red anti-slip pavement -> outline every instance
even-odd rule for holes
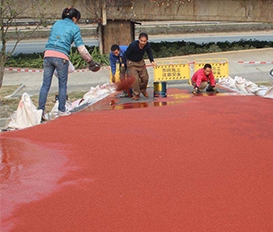
[[[1,133],[1,143],[3,156],[1,190],[2,231],[30,232],[69,231],[191,231],[273,231],[273,101],[258,97],[240,96],[204,97],[192,97],[186,102],[169,106],[110,111],[80,112],[68,117],[63,117],[42,125],[20,131]]]

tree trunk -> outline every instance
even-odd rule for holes
[[[6,58],[6,44],[5,35],[1,30],[2,38],[2,46],[0,56],[0,89],[1,89],[3,82],[5,68]]]
[[[1,89],[3,82],[4,73],[5,69],[6,53],[6,40],[4,28],[3,10],[3,8],[4,0],[1,0],[0,11],[0,22],[1,36],[2,46],[0,56],[0,89]]]
[[[1,54],[0,60],[1,64],[0,62],[0,89],[1,89],[3,82],[4,72],[5,70],[4,65],[5,61],[4,63],[3,58]]]

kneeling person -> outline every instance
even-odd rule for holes
[[[203,68],[200,69],[195,72],[191,79],[192,81],[192,85],[194,86],[194,90],[192,91],[195,95],[195,93],[200,93],[207,87],[206,91],[209,92],[217,92],[216,88],[215,90],[216,81],[212,71],[212,66],[209,64],[205,64]]]

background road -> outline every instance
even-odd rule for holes
[[[222,33],[200,34],[192,34],[170,35],[153,35],[149,36],[149,42],[157,42],[166,41],[170,42],[181,41],[183,40],[187,42],[194,42],[199,44],[213,42],[226,42],[224,41],[232,42],[242,40],[258,40],[273,41],[273,35],[272,31],[267,31],[265,32],[255,32],[233,33]],[[47,40],[43,39],[38,40],[26,40],[19,43],[16,48],[15,53],[26,53],[43,52]],[[91,46],[98,46],[99,42],[97,38],[93,37],[89,38],[85,38],[83,39],[86,45]],[[13,41],[7,42],[7,51],[11,51],[14,45]]]

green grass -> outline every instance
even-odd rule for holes
[[[3,86],[1,87],[0,96],[0,118],[7,118],[11,116],[11,115],[17,108],[21,98],[20,97],[12,98],[5,98],[5,96],[7,96],[13,93],[19,86],[15,85],[11,86]],[[51,110],[55,104],[55,95],[58,94],[57,92],[55,93],[49,93],[48,96],[46,106],[46,113],[51,111]],[[68,94],[68,101],[72,102],[83,97],[86,92],[80,92],[76,91]],[[38,106],[38,101],[39,95],[30,96],[33,103],[37,108]]]

